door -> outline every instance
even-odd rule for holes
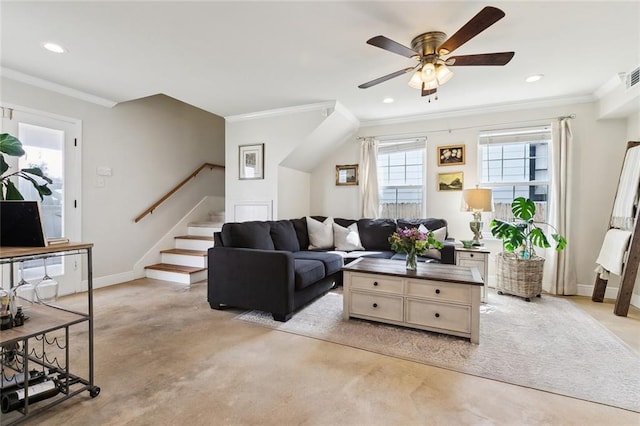
[[[45,196],[41,204],[45,236],[49,238],[67,238],[71,241],[81,241],[80,182],[81,177],[80,150],[79,144],[81,127],[81,121],[28,110],[18,107],[8,108],[3,106],[2,132],[11,134],[21,141],[26,154],[20,158],[4,156],[12,171],[29,167],[39,167],[54,182],[48,186],[52,191],[52,196]],[[58,294],[62,295],[74,293],[82,290],[82,262],[77,256],[53,257],[43,260],[30,261],[16,267],[14,274],[17,280],[24,279],[34,284],[47,275],[58,282]],[[14,181],[25,200],[41,200],[30,182],[24,179]]]

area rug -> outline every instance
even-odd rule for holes
[[[602,325],[570,302],[561,298],[544,296],[528,303],[519,298],[491,293],[487,303],[481,305],[479,346],[466,339],[424,331],[354,319],[342,320],[342,293],[338,290],[329,293],[298,312],[287,323],[275,322],[269,314],[259,311],[249,311],[238,315],[235,319],[282,331],[296,334],[477,376],[640,412],[640,355]]]

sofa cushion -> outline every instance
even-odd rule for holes
[[[221,235],[224,247],[245,248],[269,250],[274,250],[274,245],[271,238],[270,231],[270,223],[262,221],[248,221],[250,222],[232,223],[226,223],[223,225]]]
[[[325,269],[323,263],[317,260],[294,259],[295,290],[300,290],[305,288],[324,278],[325,274]]]
[[[392,250],[388,239],[396,230],[396,222],[392,219],[360,219],[357,223],[361,242],[365,250],[372,250],[377,251],[382,250],[387,251]]]
[[[294,259],[307,260],[315,260],[320,261],[323,263],[325,270],[325,274],[329,275],[340,271],[343,265],[343,258],[338,254],[331,253],[318,251],[301,251],[293,253]]]
[[[329,249],[333,248],[333,218],[328,217],[322,222],[319,221],[311,217],[307,216],[306,218],[309,237],[309,250],[318,249]]]
[[[307,249],[309,245],[309,240],[307,227],[306,220],[306,216],[301,218],[293,219],[290,220],[295,230],[296,235],[298,240],[299,246],[301,250]]]
[[[343,227],[336,223],[333,224],[334,242],[335,250],[345,251],[364,250],[360,239],[356,221],[347,227]]]
[[[281,220],[279,221],[274,221],[270,222],[270,233],[275,249],[293,252],[296,252],[300,250],[300,246],[298,240],[294,227],[291,221],[287,220]]]
[[[447,229],[448,228],[444,227],[429,231],[425,226],[421,224],[418,228],[421,232],[430,232],[434,235],[435,240],[443,244],[446,238]],[[441,250],[434,248],[430,249],[426,250],[423,256],[429,258],[441,260]]]
[[[419,225],[424,225],[427,229],[432,231],[441,228],[445,228],[447,231],[447,221],[444,219],[433,218],[411,219],[404,218],[402,219],[397,219],[397,228],[399,229],[419,227]],[[445,235],[445,239],[446,237],[449,235]]]

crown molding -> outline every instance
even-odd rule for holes
[[[100,97],[65,86],[42,79],[5,67],[0,67],[0,74],[3,77],[31,85],[37,87],[58,93],[85,101],[102,106],[110,108],[114,107],[118,102],[108,99]]]
[[[550,98],[534,101],[527,101],[497,104],[466,109],[453,110],[432,114],[425,114],[374,120],[361,120],[361,128],[368,127],[388,125],[410,123],[418,121],[452,118],[490,113],[511,112],[510,111],[540,108],[569,105],[593,102],[598,99],[593,95],[585,95],[581,96],[556,98]]]
[[[327,116],[332,113],[336,105],[336,101],[327,101],[325,102],[289,107],[267,110],[243,114],[227,116],[224,117],[227,122],[238,122],[271,117],[319,110],[324,110],[323,113]]]

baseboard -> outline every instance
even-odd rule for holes
[[[140,275],[133,271],[125,272],[101,277],[93,279],[93,289],[95,289],[123,283],[144,277],[144,274]],[[88,281],[83,279],[82,286],[82,291],[87,291],[88,287]]]
[[[577,285],[578,296],[584,296],[591,297],[593,293],[594,285]],[[609,299],[615,300],[617,297],[619,288],[615,287],[607,286],[604,298]],[[635,307],[640,309],[640,295],[634,293],[632,295],[630,304]]]

